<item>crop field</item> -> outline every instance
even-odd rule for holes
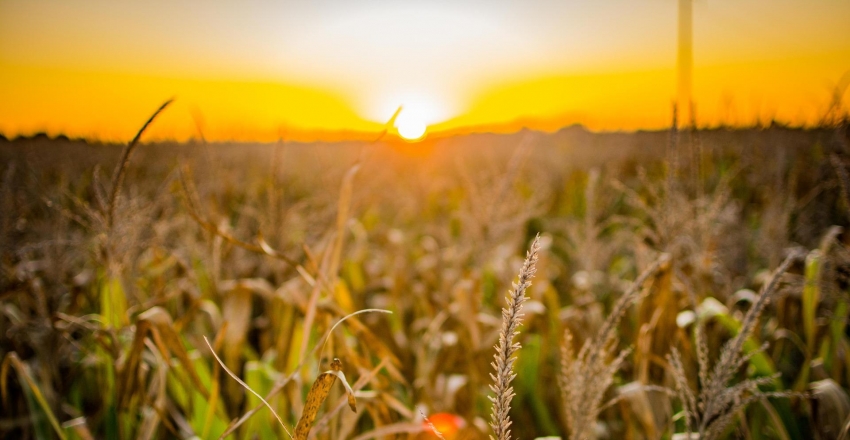
[[[559,437],[566,439],[846,439],[850,428],[850,203],[850,132],[845,125],[803,130],[774,125],[757,128],[601,133],[570,127],[554,133],[482,134],[428,139],[416,144],[389,139],[342,143],[158,143],[100,144],[41,136],[0,141],[0,437],[12,439],[340,439],[443,438],[448,440]]]

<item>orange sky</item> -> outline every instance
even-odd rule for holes
[[[113,140],[128,140],[157,105],[174,95],[178,99],[150,129],[151,139],[204,137],[209,140],[260,140],[359,137],[355,132],[377,132],[400,104],[406,116],[424,121],[431,132],[483,130],[512,131],[524,126],[548,131],[578,122],[596,130],[649,129],[668,126],[675,89],[677,0],[601,0],[583,3],[545,0],[511,1],[344,1],[340,0],[231,2],[190,0],[185,2],[85,0],[63,3],[46,0],[5,0],[0,5],[0,131],[8,137],[39,132]],[[837,83],[850,81],[850,2],[842,0],[698,0],[694,5],[694,96],[699,124],[747,125],[774,119],[795,125],[816,123],[827,107]]]

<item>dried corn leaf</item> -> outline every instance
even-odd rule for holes
[[[252,292],[238,285],[234,290],[228,291],[224,298],[222,306],[222,320],[228,324],[224,338],[223,353],[224,363],[232,370],[239,372],[241,368],[241,359],[243,354],[244,344],[250,325],[252,309]],[[234,403],[239,404],[242,398],[238,385],[228,381],[225,386],[225,394],[230,399],[236,399]]]
[[[389,363],[388,359],[384,359],[370,371],[361,371],[362,374],[351,388],[355,392],[359,391],[370,382],[374,379],[378,372],[382,370]],[[310,436],[311,439],[316,437],[315,436],[328,426],[329,420],[333,417],[342,409],[343,403],[340,401],[328,411],[327,411],[319,421],[315,423],[315,431]],[[351,406],[353,397],[350,390],[347,396],[349,406]],[[383,397],[387,395],[382,393]]]
[[[325,372],[319,375],[315,381],[308,395],[304,410],[299,421],[295,431],[295,440],[306,440],[318,412],[319,408],[326,399],[336,378],[339,378],[345,387],[348,394],[348,403],[352,411],[356,412],[356,401],[353,390],[347,382],[344,375],[341,370],[341,363],[339,359],[335,358],[331,364],[331,370]]]
[[[850,415],[850,397],[837,382],[831,379],[819,380],[808,385],[812,393],[811,400],[814,419],[814,425],[815,429],[822,438],[837,438],[842,431],[846,421]]]
[[[143,391],[139,372],[146,338],[151,338],[155,343],[162,357],[167,360],[173,355],[177,358],[194,386],[207,399],[210,394],[198,376],[178,333],[174,328],[173,320],[168,312],[163,308],[156,306],[140,314],[137,318],[135,335],[131,347],[119,365],[120,380],[119,385],[119,406],[123,407],[129,403],[131,397]]]
[[[237,284],[233,290],[227,292],[224,298],[222,306],[222,319],[229,324],[224,337],[225,346],[225,358],[227,365],[234,365],[239,355],[250,324],[252,304],[252,291]]]
[[[88,427],[85,417],[78,417],[67,421],[62,424],[62,428],[69,431],[73,432],[76,436],[82,440],[94,440],[95,438]]]
[[[354,438],[353,440],[365,440],[387,436],[395,434],[415,434],[426,430],[422,423],[400,422],[394,424],[384,425],[373,430],[360,435]]]
[[[672,415],[670,399],[662,387],[650,386],[635,381],[618,387],[618,395],[625,409],[629,411],[635,416],[648,439],[660,438],[668,421]]]
[[[188,375],[193,384],[203,397],[209,398],[209,392],[201,380],[187,351],[184,346],[181,337],[172,325],[159,324],[156,328],[159,332],[162,338],[164,345],[169,349],[170,353],[176,357],[183,368]]]
[[[134,339],[125,357],[118,362],[118,374],[119,378],[118,385],[119,407],[124,407],[129,401],[131,397],[141,390],[141,382],[138,375],[138,371],[145,347],[145,340],[151,325],[149,321],[142,319],[137,321]]]
[[[29,371],[28,366],[21,361],[16,352],[10,352],[6,354],[0,368],[0,385],[2,385],[2,392],[3,400],[6,401],[7,395],[6,380],[10,366],[14,368],[18,374],[22,387],[25,383],[28,386],[33,397],[40,407],[58,436],[61,440],[66,440],[65,432],[61,427],[49,404]]]

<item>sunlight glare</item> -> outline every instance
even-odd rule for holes
[[[395,126],[400,136],[406,140],[410,141],[417,140],[423,137],[425,134],[427,127],[420,115],[413,111],[407,111],[403,108],[395,122]]]
[[[375,116],[372,120],[381,121],[387,121],[401,105],[401,110],[394,122],[394,127],[398,135],[404,139],[410,141],[418,140],[424,137],[429,126],[442,122],[451,117],[452,113],[446,99],[438,99],[439,94],[432,90],[424,88],[418,91],[391,92],[383,94],[373,106]]]

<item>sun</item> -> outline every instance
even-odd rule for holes
[[[428,135],[431,128],[446,121],[456,115],[455,104],[448,98],[442,95],[442,91],[423,86],[419,86],[416,90],[410,87],[400,87],[396,90],[388,89],[379,93],[374,93],[364,100],[362,110],[365,119],[381,123],[393,134],[408,142],[415,142],[423,140]]]
[[[395,121],[395,126],[399,135],[404,139],[410,141],[414,141],[423,138],[427,130],[427,126],[423,119],[415,112],[411,111],[406,111],[403,109]]]

